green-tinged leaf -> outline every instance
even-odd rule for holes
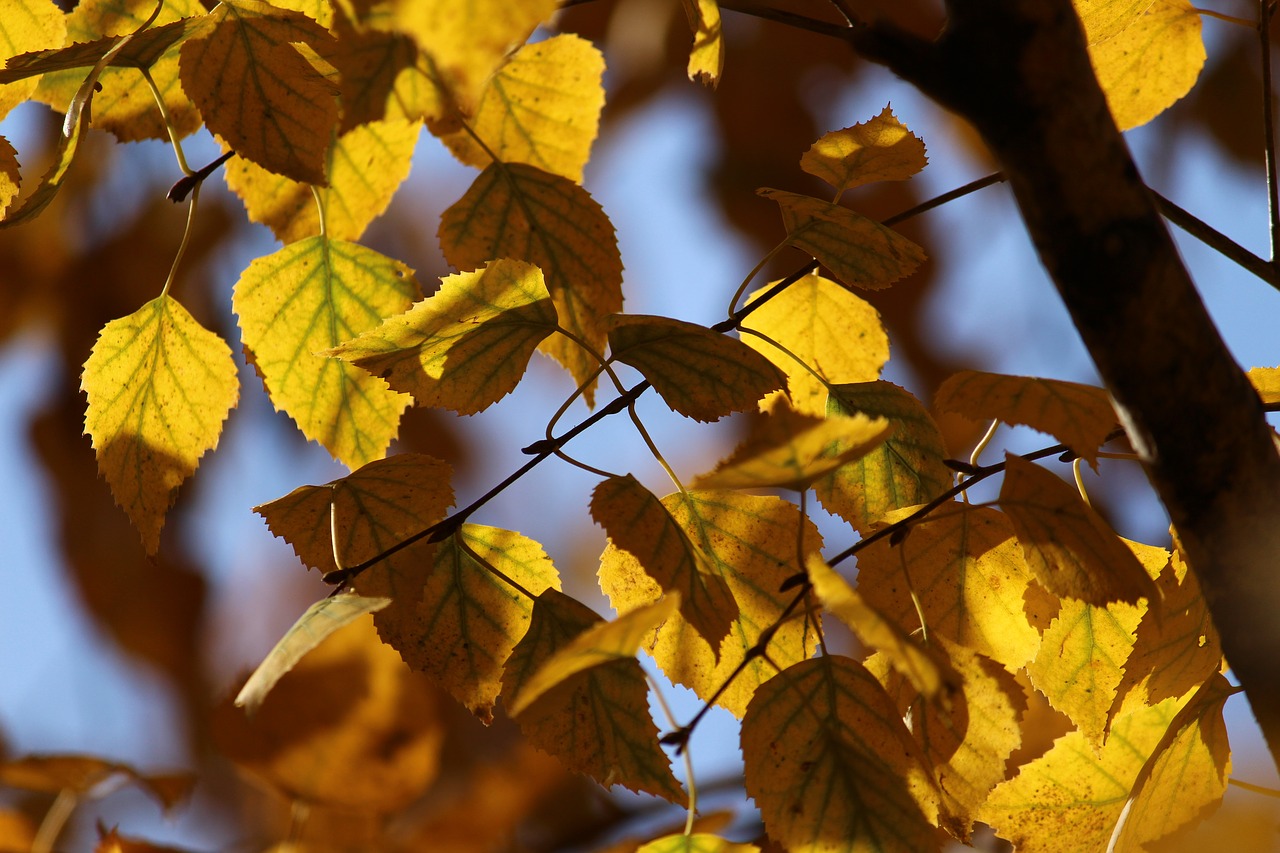
[[[492,160],[490,154],[505,163],[521,162],[580,183],[598,129],[600,113],[604,104],[604,92],[601,82],[604,70],[604,57],[591,43],[573,34],[561,34],[540,42],[523,45],[486,83],[469,124],[471,132],[459,130],[441,138],[461,162],[484,169]],[[475,141],[471,133],[483,140],[484,147]]]
[[[704,833],[696,833],[691,835],[671,835],[651,841],[639,847],[634,853],[760,853],[760,848],[753,844],[730,842],[718,836]]]
[[[0,135],[0,221],[3,221],[4,212],[20,191],[21,177],[17,153],[10,142]]]
[[[920,247],[891,229],[841,206],[804,195],[766,188],[757,193],[780,204],[788,244],[810,254],[834,274],[846,286],[872,290],[881,289],[910,274],[925,260],[925,254]]]
[[[939,428],[920,402],[909,392],[889,382],[873,381],[832,386],[827,405],[827,417],[832,418],[855,415],[886,419],[893,428],[884,442],[814,483],[815,492],[823,507],[861,529],[894,510],[926,503],[953,486],[951,472],[942,461],[948,456]],[[833,452],[839,453],[844,447],[836,447]]]
[[[1082,499],[1078,491],[1046,469],[1008,453],[999,501],[1012,523],[1028,564],[1043,587],[1058,596],[1075,598],[1099,606],[1118,601],[1136,603],[1140,598],[1153,599],[1158,595],[1154,582],[1130,549]]]
[[[889,357],[889,340],[878,312],[867,302],[835,282],[812,273],[799,280],[759,307],[745,321],[742,340],[774,362],[787,376],[787,392],[795,411],[822,417],[827,414],[829,385],[876,380]],[[770,287],[749,295],[748,304],[756,302]],[[761,410],[768,410],[773,398],[761,402]]]
[[[310,651],[331,634],[363,615],[382,609],[392,602],[387,598],[369,598],[351,594],[324,598],[310,606],[277,643],[253,673],[235,698],[235,705],[247,708],[251,713],[257,709],[281,677],[288,672]]]
[[[799,162],[803,170],[827,182],[839,192],[873,182],[906,180],[924,168],[927,163],[924,143],[895,117],[890,106],[886,106],[880,114],[866,122],[825,134],[806,151]]]
[[[10,0],[4,4],[4,14],[0,16],[0,60],[9,60],[9,69],[0,70],[0,118],[28,98],[35,89],[36,81],[12,76],[13,60],[20,55],[45,48],[58,49],[66,40],[66,25],[64,15],[52,0]]]
[[[525,164],[493,163],[480,174],[464,196],[444,213],[439,231],[442,249],[448,262],[460,269],[475,269],[496,258],[510,258],[534,263],[543,271],[561,325],[602,352],[606,341],[606,318],[622,309],[622,264],[612,226],[604,212],[585,190],[571,181]],[[567,368],[578,383],[586,383],[595,376],[599,363],[569,339],[557,335],[544,342],[541,348]],[[594,382],[584,393],[589,404],[593,398]]]
[[[315,237],[288,245],[272,255],[254,260],[242,275],[233,292],[233,308],[239,316],[243,342],[257,368],[276,408],[290,414],[306,437],[317,442],[352,469],[382,456],[396,432],[401,414],[410,403],[410,397],[393,392],[384,381],[342,361],[317,355],[376,326],[385,317],[406,310],[420,293],[410,270],[404,265],[357,244]]]
[[[52,794],[68,790],[78,794],[85,794],[113,776],[122,775],[139,785],[167,810],[187,799],[196,782],[193,774],[142,774],[130,765],[108,761],[90,756],[66,755],[30,755],[22,758],[0,762],[0,786]]]
[[[765,830],[791,853],[872,853],[919,853],[940,848],[932,824],[937,815],[937,794],[922,763],[920,751],[881,684],[857,662],[840,656],[826,655],[788,667],[759,689],[747,709],[741,732],[746,790],[760,808]]]
[[[649,636],[679,608],[679,593],[671,593],[658,601],[632,610],[611,621],[594,624],[559,649],[523,680],[519,692],[513,696],[508,710],[513,717],[517,717],[548,692],[577,674],[610,662],[634,659]]]
[[[443,406],[465,415],[480,412],[517,386],[538,344],[557,328],[555,310],[538,267],[512,260],[498,260],[479,270],[444,277],[440,289],[405,313],[385,320],[380,326],[326,353],[351,363],[387,381],[393,389],[411,394],[419,405]]]
[[[605,479],[594,489],[590,506],[591,515],[607,532],[612,547],[628,553],[665,592],[678,594],[681,614],[715,652],[729,632],[738,613],[738,606],[727,584],[659,500],[632,476]]]
[[[990,657],[1014,670],[1033,658],[1041,642],[1036,626],[1051,615],[1057,602],[1035,583],[1006,515],[995,510],[953,504],[936,511],[911,527],[909,535],[895,545],[883,538],[858,553],[859,589],[865,599],[896,623],[912,629],[920,623],[912,593],[916,593],[930,636],[944,637]],[[912,513],[906,509],[888,515],[882,520],[889,524]]]
[[[634,791],[650,793],[678,803],[685,798],[659,745],[656,727],[648,713],[647,683],[639,662],[630,656],[590,667],[563,681],[524,709],[516,718],[526,736],[536,746],[556,756],[570,769],[588,774],[606,786],[618,784]],[[519,696],[547,661],[572,644],[579,635],[601,622],[598,616],[576,600],[554,590],[546,590],[536,598],[529,628],[509,659],[502,683],[503,696]]]
[[[746,439],[709,474],[700,475],[694,482],[695,487],[707,489],[779,487],[804,491],[816,480],[859,458],[884,441],[892,429],[886,420],[857,415],[824,420],[792,411],[781,398],[770,412],[755,421]]]
[[[648,649],[670,679],[693,689],[702,699],[711,699],[797,596],[795,591],[779,591],[783,584],[801,569],[796,563],[798,527],[803,524],[804,553],[817,552],[822,540],[812,523],[800,515],[794,504],[780,499],[729,492],[694,492],[668,495],[661,502],[693,544],[703,553],[712,571],[724,579],[740,610],[729,635],[720,643],[718,651],[679,613],[666,620]],[[663,590],[633,555],[611,544],[602,555],[599,573],[601,587],[619,613],[660,599]],[[782,668],[811,656],[818,641],[813,619],[792,618],[776,630],[767,649],[769,659]],[[741,716],[755,690],[778,671],[759,656],[752,658],[715,701],[736,716]]]
[[[962,371],[945,380],[934,399],[937,412],[953,412],[978,421],[997,419],[1006,423],[1024,425],[1052,435],[1066,445],[1077,455],[1095,465],[1098,450],[1115,427],[1117,419],[1108,394],[1104,389],[1065,381],[969,371]]]
[[[611,319],[608,338],[613,358],[637,369],[648,379],[670,407],[681,414],[699,421],[714,421],[732,412],[752,409],[763,395],[783,387],[784,377],[768,360],[739,341],[718,334],[705,327],[669,318],[640,315],[619,315]]]
[[[222,0],[201,28],[181,45],[180,62],[182,85],[201,112],[210,131],[223,138],[237,153],[273,171],[299,181],[321,185],[325,184],[325,154],[339,118],[337,85],[296,46],[300,44],[322,55],[330,49],[334,39],[321,25],[299,13],[280,10],[261,0]]]
[[[138,530],[149,555],[156,552],[165,515],[175,499],[178,487],[194,472],[202,455],[217,445],[223,422],[238,399],[238,378],[230,350],[218,335],[203,328],[175,299],[161,295],[127,317],[109,322],[101,331],[83,370],[81,388],[88,397],[84,432],[92,438],[100,470],[110,486],[114,497]]]
[[[325,162],[326,186],[317,189],[325,214],[325,235],[332,240],[358,241],[370,223],[385,211],[396,191],[408,176],[413,152],[420,132],[420,124],[401,119],[364,124],[338,137],[328,149]],[[267,225],[282,243],[289,243],[321,233],[318,209],[312,186],[276,174],[250,160],[236,157],[224,166],[228,185],[243,201],[251,220]]]
[[[715,88],[723,71],[725,48],[723,37],[720,12],[717,0],[681,0],[693,32],[693,44],[687,66],[688,78]]]

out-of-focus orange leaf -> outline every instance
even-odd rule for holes
[[[718,83],[724,67],[725,50],[719,6],[717,0],[681,0],[693,32],[693,44],[687,66],[688,78],[714,88]]]
[[[99,824],[99,841],[94,849],[94,853],[189,853],[187,849],[156,845],[140,839],[121,836],[116,828],[106,830]]]
[[[927,165],[924,142],[895,117],[890,106],[886,106],[880,114],[866,122],[825,134],[806,151],[799,162],[802,169],[832,185],[838,193],[873,182],[907,180]]]
[[[195,783],[194,774],[145,774],[126,764],[111,762],[91,756],[61,755],[34,755],[23,758],[0,763],[0,785],[26,790],[53,793],[68,790],[78,794],[85,794],[111,777],[122,775],[138,785],[167,810],[188,799]]]
[[[696,833],[691,835],[671,835],[648,842],[637,849],[634,853],[759,853],[760,848],[753,844],[730,842],[718,836],[704,833]]]
[[[29,853],[32,849],[37,830],[35,823],[27,816],[16,809],[0,808],[0,853]]]

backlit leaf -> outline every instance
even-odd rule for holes
[[[760,853],[760,848],[752,844],[730,842],[718,836],[702,833],[696,833],[691,835],[669,835],[644,844],[637,849],[634,853]]]
[[[821,548],[821,538],[810,521],[802,518],[794,504],[777,498],[726,492],[695,492],[669,494],[661,503],[728,586],[740,610],[729,635],[720,644],[718,652],[678,613],[667,620],[648,649],[670,679],[690,687],[703,699],[711,698],[796,596],[794,591],[780,592],[781,584],[800,570],[796,560],[798,526],[804,524],[804,553],[815,552]],[[632,555],[610,544],[601,557],[600,584],[616,610],[622,613],[657,600],[663,591]],[[781,667],[810,657],[818,640],[811,619],[793,618],[778,629],[768,647],[769,658]],[[756,656],[717,699],[718,704],[740,717],[756,688],[777,673],[773,666]]]
[[[590,507],[591,515],[608,533],[611,546],[635,558],[648,576],[658,583],[665,593],[679,593],[680,613],[715,651],[728,634],[738,613],[738,607],[724,579],[718,574],[661,502],[632,476],[604,479],[593,492]]]
[[[1280,402],[1280,368],[1272,367],[1254,367],[1247,371],[1248,378],[1255,388],[1264,404],[1272,404]]]
[[[828,418],[857,414],[874,418],[887,419],[892,428],[884,442],[870,449],[867,453],[814,482],[815,493],[824,508],[862,529],[891,511],[928,502],[952,486],[952,474],[943,461],[948,455],[939,428],[920,402],[909,392],[889,382],[873,381],[832,386],[827,405]]]
[[[107,37],[90,42],[28,52],[9,59],[4,69],[0,69],[0,86],[50,72],[95,66],[106,54],[116,51],[103,67],[149,68],[172,46],[200,29],[203,23],[202,19],[190,18],[133,32],[130,36]],[[55,35],[58,31],[56,26],[50,32]]]
[[[606,662],[582,671],[551,689],[516,717],[528,740],[558,758],[570,769],[588,774],[606,786],[619,784],[631,790],[647,792],[678,803],[685,797],[671,772],[669,762],[658,743],[657,730],[648,713],[647,683],[639,662],[632,657]],[[543,665],[585,631],[602,621],[597,615],[575,600],[552,589],[538,595],[527,633],[514,650],[503,676],[503,696],[518,696]]]
[[[342,115],[338,133],[343,135],[359,125],[384,120],[437,120],[446,110],[438,87],[430,75],[428,62],[408,35],[363,28],[356,14],[346,3],[338,3],[339,8],[331,28],[338,40],[323,56],[338,72]]]
[[[613,358],[640,371],[673,410],[699,421],[714,421],[732,412],[750,410],[765,393],[783,387],[784,375],[765,358],[738,341],[716,333],[705,327],[669,318],[640,315],[620,315],[611,318],[608,339]]]
[[[327,150],[324,167],[327,186],[317,189],[325,212],[325,235],[334,240],[358,241],[370,223],[385,211],[396,191],[408,176],[412,156],[421,126],[401,119],[363,124],[337,138]],[[250,219],[267,225],[283,244],[320,234],[319,214],[311,185],[298,182],[272,172],[250,160],[236,157],[224,166],[228,186],[243,200]]]
[[[924,143],[895,117],[890,106],[886,106],[880,114],[866,122],[825,134],[806,151],[799,162],[803,170],[827,182],[839,192],[873,182],[892,180],[906,180],[924,168],[927,163]]]
[[[529,263],[498,259],[480,270],[445,276],[438,291],[406,312],[385,320],[380,326],[326,353],[351,363],[387,381],[393,389],[411,394],[419,405],[443,406],[465,415],[481,411],[516,388],[538,344],[556,329],[556,314],[539,269]]]
[[[886,420],[869,418],[864,415],[843,416],[824,420],[792,411],[782,399],[771,411],[754,422],[746,439],[710,473],[699,476],[694,483],[696,488],[710,489],[779,487],[804,491],[816,480],[859,458],[884,441],[892,429]]]
[[[921,248],[892,229],[841,206],[799,194],[768,188],[758,190],[758,194],[779,203],[789,244],[811,255],[832,272],[837,279],[846,286],[874,290],[886,287],[914,271],[926,258]]]
[[[605,95],[601,83],[605,59],[591,43],[573,34],[561,34],[540,42],[524,45],[491,77],[483,90],[468,126],[497,158],[506,163],[521,162],[580,183],[597,132]],[[457,131],[441,138],[460,161],[483,169],[492,159],[467,131]]]
[[[942,508],[911,527],[909,535],[895,546],[883,538],[858,553],[859,589],[866,601],[903,626],[914,627],[920,622],[910,592],[917,593],[930,636],[941,636],[988,656],[1014,670],[1034,657],[1041,637],[1035,626],[1057,603],[1035,583],[1007,517],[998,511],[955,504]],[[887,524],[911,513],[909,508],[885,516]]]
[[[543,271],[561,325],[602,351],[606,340],[606,318],[622,309],[622,264],[612,226],[604,212],[585,190],[571,181],[527,165],[493,163],[480,174],[464,196],[444,213],[440,227],[441,247],[449,263],[460,269],[475,269],[496,258],[510,258],[534,263]],[[595,375],[599,365],[576,344],[558,335],[544,342],[541,348],[567,368],[578,383],[585,383]],[[591,403],[592,388],[584,394]]]
[[[1054,436],[1079,456],[1096,465],[1097,451],[1118,422],[1108,394],[1104,389],[1065,381],[967,371],[962,371],[945,380],[934,399],[937,412],[953,412],[978,421],[997,419],[1006,423],[1024,425]]]
[[[1099,606],[1118,601],[1136,603],[1141,598],[1157,598],[1155,584],[1129,548],[1081,498],[1078,491],[1046,469],[1008,453],[999,501],[1012,523],[1028,564],[1042,586],[1058,596],[1074,598]]]
[[[239,316],[242,338],[277,409],[289,413],[307,438],[316,441],[352,469],[382,456],[397,431],[400,415],[411,402],[409,397],[392,391],[385,382],[352,365],[319,354],[376,326],[385,317],[406,310],[420,292],[409,268],[360,245],[314,236],[289,245],[271,255],[254,260],[241,276],[233,293],[233,308]]]
[[[181,46],[180,63],[182,85],[201,112],[210,131],[225,139],[238,154],[291,179],[321,185],[325,183],[325,154],[339,116],[336,85],[295,46],[301,44],[322,55],[330,48],[334,37],[313,20],[301,14],[276,8],[261,0],[223,0],[207,17],[207,23]]]
[[[1136,3],[1131,0],[1075,0],[1074,4],[1083,24],[1094,70],[1117,125],[1122,131],[1145,124],[1185,95],[1195,83],[1206,58],[1199,11],[1189,0],[1148,0]]]
[[[722,30],[720,12],[717,0],[681,0],[694,34],[693,43],[687,67],[688,78],[712,87],[716,86],[723,71],[725,49]]]
[[[100,470],[110,486],[113,495],[138,530],[149,555],[156,552],[165,515],[176,498],[177,488],[194,472],[202,455],[217,445],[223,422],[238,398],[238,379],[229,348],[218,335],[203,328],[175,299],[161,295],[127,317],[109,322],[101,331],[83,370],[81,387],[88,397],[84,432],[92,437]]]
[[[4,217],[0,222],[0,229],[14,226],[31,220],[44,210],[57,194],[68,174],[86,130],[86,122],[76,121],[69,134],[58,135],[52,163],[35,189],[21,196],[16,207],[4,210]]]
[[[56,48],[65,43],[67,27],[63,13],[51,0],[10,0],[4,4],[4,14],[0,18],[0,59],[9,60],[21,54],[46,48]],[[0,84],[0,119],[14,107],[26,100],[35,89],[37,80],[27,79]]]
[[[743,342],[765,355],[786,373],[788,393],[794,410],[820,417],[827,416],[828,385],[874,381],[889,358],[889,341],[878,312],[867,302],[835,282],[816,274],[803,277],[753,312],[745,321],[745,329],[760,332],[803,361],[803,365],[771,343],[754,334],[742,333]],[[751,294],[747,301],[752,304],[769,289],[765,288]],[[768,410],[771,398],[761,403],[762,410]]]
[[[793,853],[834,853],[838,851],[914,853],[940,849],[931,823],[937,816],[936,794],[922,764],[920,752],[882,686],[859,663],[844,657],[826,655],[790,666],[760,688],[747,709],[741,731],[746,790],[759,806],[766,831]]]
[[[19,164],[16,151],[8,140],[0,135],[0,220],[7,206],[17,197],[20,190],[21,178]]]

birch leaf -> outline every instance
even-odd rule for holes
[[[693,44],[687,66],[688,78],[715,88],[723,71],[725,49],[718,0],[681,0],[693,32]]]
[[[838,193],[873,182],[906,180],[924,168],[927,163],[924,143],[894,116],[891,107],[887,106],[880,114],[866,122],[825,134],[804,153],[800,163],[802,170],[829,183]]]

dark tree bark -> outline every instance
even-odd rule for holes
[[[1185,554],[1202,587],[1229,662],[1245,690],[1278,766],[1280,762],[1280,459],[1258,397],[1222,341],[1176,251],[1170,235],[1113,122],[1090,65],[1081,26],[1069,0],[949,0],[947,26],[936,41],[925,41],[885,24],[857,25],[850,32],[850,41],[863,56],[883,64],[974,125],[1003,166],[1034,244],[1115,402],[1125,428],[1171,518]]]

